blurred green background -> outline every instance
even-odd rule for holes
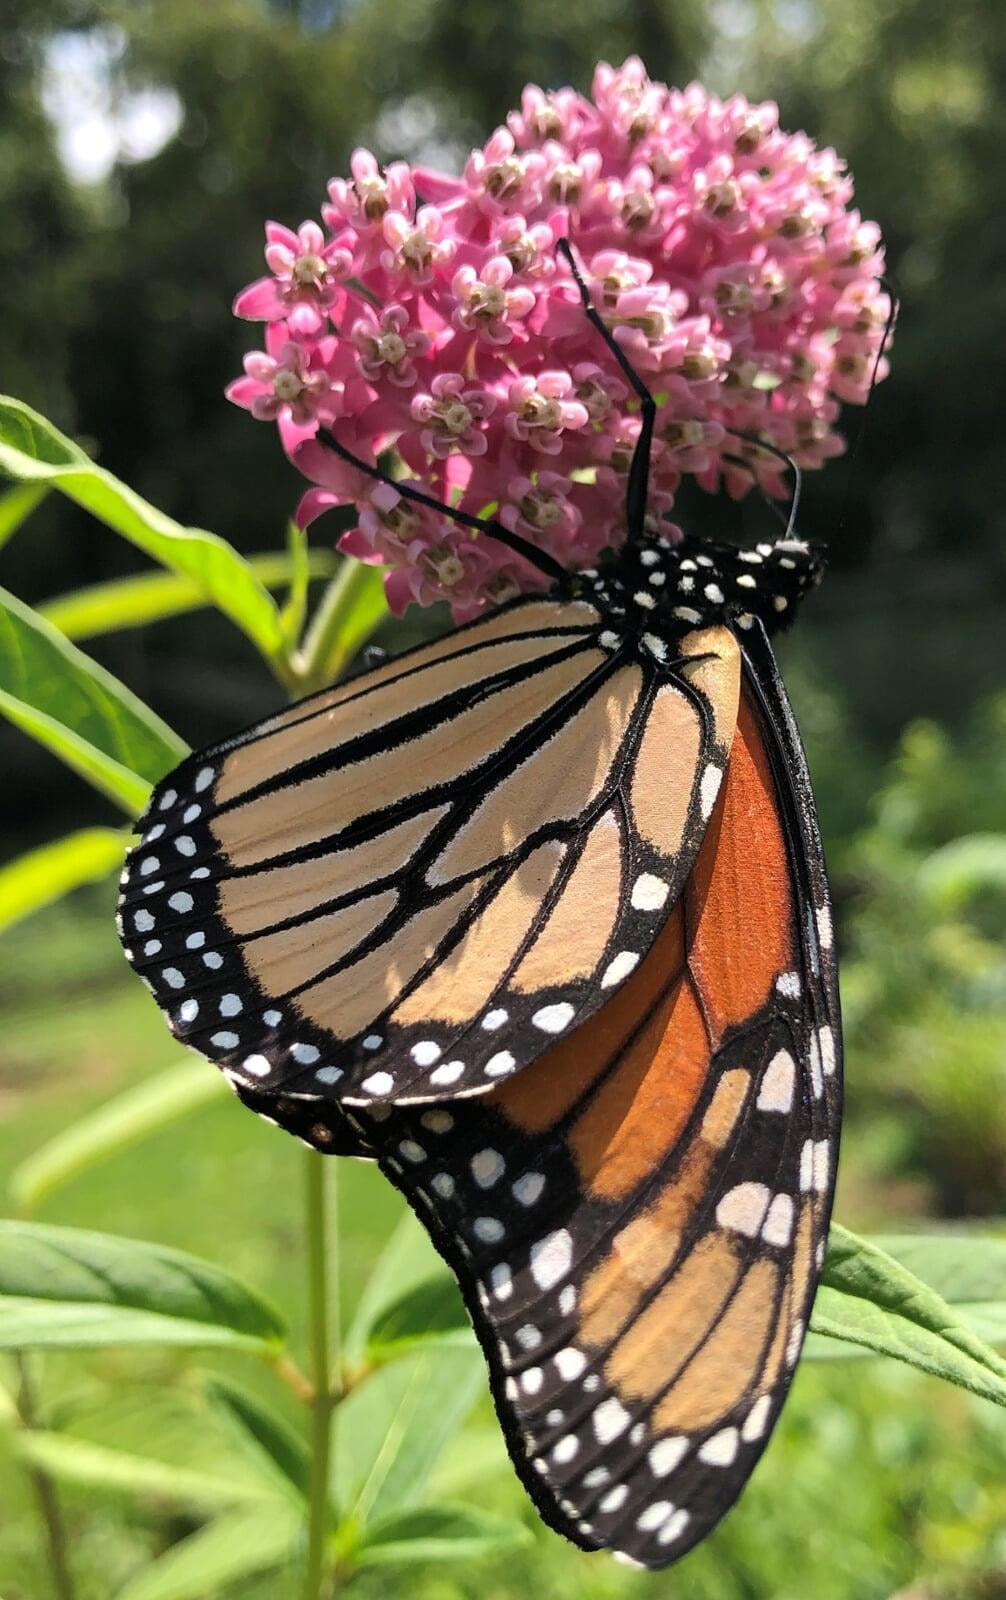
[[[802,530],[831,544],[832,572],[779,652],[808,747],[838,904],[848,1049],[849,1113],[837,1215],[854,1227],[987,1224],[1006,1215],[1006,699],[1002,668],[1006,454],[1000,422],[1006,370],[1006,20],[996,0],[544,0],[129,0],[0,0],[0,387],[37,407],[168,513],[222,533],[247,553],[277,548],[301,483],[273,443],[221,398],[255,332],[230,318],[232,292],[259,273],[263,218],[295,223],[317,212],[327,176],[344,171],[353,145],[453,166],[501,120],[527,81],[588,87],[594,62],[640,52],[654,76],[779,101],[783,118],[849,157],[863,214],[881,222],[902,310],[890,379],[846,425],[859,450],[806,483]],[[1006,1595],[1006,1433],[1000,1412],[904,1371],[861,1360],[809,1366],[742,1506],[682,1568],[648,1579],[576,1554],[536,1524],[534,1546],[499,1564],[360,1579],[359,1593],[435,1600],[655,1596],[703,1600],[991,1600]],[[0,945],[0,1175],[76,1117],[175,1057],[153,1004],[122,968],[105,891],[91,891],[33,918]],[[43,1208],[45,1219],[166,1241],[225,1262],[295,1309],[301,1302],[298,1173],[284,1139],[223,1103],[73,1185]],[[214,613],[97,639],[92,651],[195,744],[274,706],[278,692],[246,642]],[[134,551],[54,496],[0,557],[2,583],[30,602],[140,568]],[[82,1600],[101,1600],[188,1526],[131,1500],[71,1491],[66,1498]],[[28,740],[0,728],[2,857],[112,811]],[[22,1478],[0,1461],[0,1597],[48,1600],[50,1590]],[[351,1167],[341,1174],[344,1288],[349,1303],[398,1208],[376,1173]],[[174,1372],[167,1359],[109,1356],[97,1367],[52,1357],[47,1376],[63,1407],[85,1417],[96,1372],[152,1405]],[[472,1483],[474,1499],[513,1510],[523,1497],[504,1471]],[[285,1600],[273,1582],[231,1590],[244,1600]],[[738,513],[706,505],[705,526]]]

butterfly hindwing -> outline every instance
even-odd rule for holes
[[[348,1111],[457,1274],[488,1360],[493,1391],[517,1470],[547,1521],[585,1548],[608,1547],[647,1567],[665,1566],[705,1535],[735,1500],[765,1445],[789,1385],[823,1258],[837,1147],[839,1040],[835,978],[827,936],[827,895],[802,756],[767,645],[760,635],[746,640],[744,690],[727,778],[684,893],[646,957],[607,1004],[522,1073],[480,1099],[406,1108]],[[310,1127],[311,1108],[293,1102],[297,1130],[324,1149],[331,1107]]]
[[[156,788],[128,864],[120,913],[129,954],[180,1038],[217,1061],[235,1083],[266,1095],[297,1095],[364,1105],[484,1094],[588,1019],[642,961],[681,892],[714,804],[736,718],[740,658],[731,632],[720,625],[625,642],[590,602],[528,598],[335,690],[325,692],[188,761]]]

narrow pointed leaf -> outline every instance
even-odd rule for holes
[[[388,1239],[360,1296],[354,1316],[345,1338],[344,1355],[349,1367],[357,1366],[364,1359],[371,1330],[379,1317],[418,1284],[438,1274],[444,1275],[442,1262],[414,1213],[405,1209],[398,1224]]]
[[[29,484],[15,485],[0,494],[0,548],[4,545],[23,524],[48,493],[48,489],[43,485]]]
[[[65,1397],[58,1406],[60,1437],[100,1448],[114,1458],[131,1457],[150,1462],[152,1469],[160,1467],[227,1484],[232,1503],[277,1496],[277,1480],[274,1468],[258,1450],[245,1450],[236,1438],[232,1420],[212,1403],[208,1395],[196,1384],[166,1385],[157,1381],[155,1366],[151,1381],[94,1387],[85,1386]]]
[[[0,589],[0,707],[13,720],[93,781],[99,781],[104,763],[106,792],[112,792],[123,776],[132,775],[133,783],[148,786],[178,762],[188,749],[182,740],[141,700],[16,597]]]
[[[129,837],[125,831],[96,827],[82,829],[26,853],[0,868],[0,932],[80,886],[102,879],[120,868]]]
[[[875,1353],[889,1356],[1006,1406],[1006,1361],[975,1333],[944,1298],[884,1250],[833,1223],[829,1243],[829,1253],[811,1321],[812,1331]]]
[[[428,1339],[448,1340],[462,1347],[475,1338],[461,1296],[454,1279],[445,1272],[419,1283],[381,1311],[375,1318],[369,1331],[365,1355],[372,1364],[387,1360]]]
[[[471,1495],[474,1486],[486,1478],[513,1471],[502,1432],[497,1424],[480,1425],[476,1423],[467,1425],[447,1446],[435,1466],[428,1485],[428,1496],[435,1501],[461,1493]]]
[[[306,1442],[282,1418],[245,1390],[221,1378],[207,1379],[207,1392],[215,1407],[226,1416],[245,1449],[261,1467],[275,1477],[278,1489],[294,1498],[297,1503],[305,1507],[310,1491],[310,1460]]]
[[[306,534],[292,519],[287,527],[288,561],[290,571],[289,592],[281,612],[281,620],[286,640],[291,649],[298,643],[306,613],[311,555]]]
[[[38,607],[40,614],[72,639],[92,637],[147,624],[200,609],[213,603],[203,584],[186,575],[172,572],[152,572],[133,577],[112,580],[53,597]],[[277,552],[248,557],[248,566],[261,583],[270,589],[297,582],[305,585],[310,578],[331,577],[337,565],[334,553],[322,547],[306,551],[296,564],[287,553]]]
[[[270,1498],[270,1488],[264,1483],[254,1484],[234,1476],[215,1476],[110,1448],[59,1432],[27,1431],[18,1434],[15,1447],[17,1455],[59,1481],[133,1498],[149,1497],[206,1510]]]
[[[459,1350],[430,1343],[413,1354],[385,1366],[357,1386],[338,1408],[335,1421],[334,1497],[343,1514],[363,1527],[371,1518],[416,1501],[441,1453],[460,1428],[484,1385],[484,1365],[478,1349]]]
[[[474,1560],[518,1548],[531,1542],[530,1531],[519,1523],[488,1514],[473,1507],[447,1504],[419,1508],[373,1522],[354,1557],[358,1566],[408,1565],[456,1560]]]
[[[180,525],[94,463],[73,443],[36,412],[15,399],[0,396],[0,470],[19,482],[51,487],[70,498],[163,565],[198,582],[210,599],[255,642],[262,653],[271,659],[280,655],[285,645],[277,606],[248,564],[232,546],[214,534]]]
[[[66,765],[125,811],[127,815],[134,816],[144,809],[152,789],[152,784],[71,730],[63,723],[0,689],[0,715],[48,749]]]
[[[970,1330],[994,1346],[1006,1342],[1006,1237],[958,1233],[926,1234],[875,1236],[871,1242],[886,1251],[951,1304]]]
[[[271,1353],[281,1341],[285,1328],[277,1312],[257,1293],[215,1265],[167,1247],[81,1230],[25,1222],[1,1221],[0,1226],[0,1348],[80,1348],[128,1344],[227,1346]]]
[[[278,1501],[250,1509],[235,1510],[217,1519],[172,1548],[118,1592],[114,1600],[208,1600],[226,1586],[248,1577],[278,1569],[296,1556],[303,1541],[303,1521],[292,1507]]]
[[[329,591],[321,600],[304,643],[303,663],[309,683],[318,687],[336,680],[343,674],[378,626],[388,615],[381,569],[345,557],[343,564]]]
[[[870,1242],[888,1253],[952,1304],[999,1301],[1006,1303],[1006,1236],[923,1233],[873,1236]]]
[[[94,1112],[79,1119],[26,1159],[12,1173],[8,1184],[17,1209],[25,1213],[75,1178],[203,1106],[229,1098],[229,1086],[219,1073],[207,1070],[206,1063],[188,1058],[99,1106]]]

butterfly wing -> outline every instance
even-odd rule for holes
[[[839,1017],[826,884],[802,752],[761,626],[745,643],[745,679],[726,783],[684,893],[646,958],[607,1005],[528,1070],[481,1099],[425,1107],[345,1111],[375,1147],[383,1167],[416,1209],[459,1278],[488,1362],[494,1396],[517,1470],[546,1520],[584,1548],[607,1547],[646,1567],[665,1566],[703,1537],[737,1498],[775,1423],[799,1353],[824,1252],[836,1161],[839,1111]],[[323,1149],[330,1136],[326,1119],[297,1106],[291,1125]]]
[[[287,711],[182,764],[155,792],[127,865],[120,914],[128,953],[179,1037],[222,1065],[233,1082],[274,1094],[370,1104],[487,1093],[593,1014],[643,959],[680,892],[696,854],[728,756],[739,684],[739,653],[725,627],[692,630],[668,649],[659,638],[640,648],[612,633],[599,609],[585,601],[530,599]]]

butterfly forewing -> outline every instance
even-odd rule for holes
[[[319,1097],[360,1104],[453,1098],[490,1092],[596,1013],[645,957],[681,891],[716,800],[736,719],[740,656],[730,630],[717,626],[625,643],[589,602],[530,599],[339,688],[314,697],[184,764],[156,790],[129,861],[120,912],[129,953],[179,1036],[221,1064],[234,1082],[273,1095]]]
[[[457,1272],[487,1357],[496,1401],[516,1467],[547,1521],[586,1548],[608,1547],[645,1566],[658,1568],[682,1554],[714,1525],[739,1494],[772,1429],[799,1353],[824,1249],[836,1157],[839,1032],[826,891],[803,760],[766,643],[754,638],[727,775],[689,882],[648,953],[606,1005],[523,1072],[483,1098],[415,1108],[347,1111]],[[324,1149],[336,1111],[290,1102],[288,1124]]]

